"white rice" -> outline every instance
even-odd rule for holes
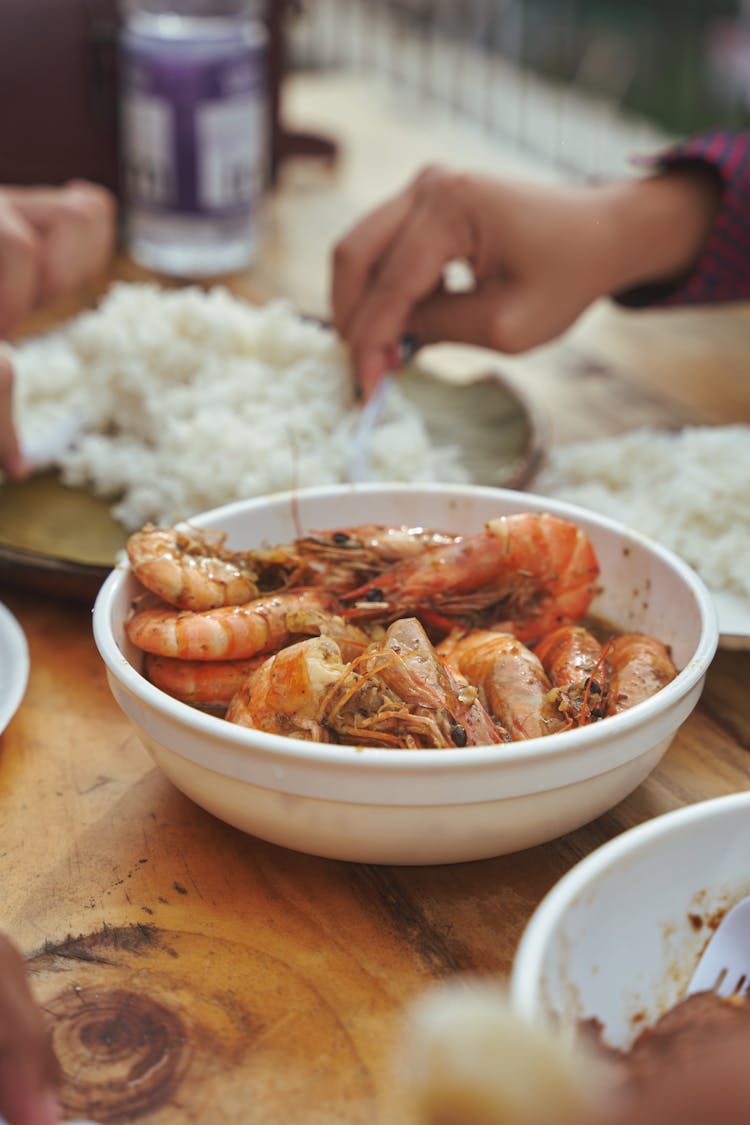
[[[569,501],[615,518],[675,551],[699,573],[711,589],[750,597],[750,425],[694,426],[672,433],[643,428],[615,437],[576,443],[554,449],[533,484],[535,492]]]
[[[116,284],[95,311],[82,314],[60,330],[15,348],[17,422],[23,445],[32,446],[76,417],[82,429],[73,446],[55,458],[65,482],[113,500],[113,514],[129,530],[151,521],[168,524],[228,501],[284,490],[345,481],[359,412],[353,400],[353,384],[345,352],[332,331],[299,316],[285,301],[257,308],[235,298],[224,288],[164,290],[153,284]],[[416,408],[396,386],[390,392],[373,438],[370,465],[373,480],[466,482],[470,479],[457,448],[435,448]]]

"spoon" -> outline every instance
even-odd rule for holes
[[[371,479],[370,466],[370,458],[372,435],[382,415],[383,408],[396,376],[392,371],[384,375],[371,396],[361,409],[356,432],[353,441],[347,476],[350,483],[362,483]],[[408,334],[401,337],[398,352],[398,367],[403,367],[412,359],[420,344],[415,336]]]
[[[391,373],[384,375],[373,394],[361,409],[356,432],[354,437],[349,465],[348,478],[351,483],[362,483],[370,480],[370,456],[372,435],[380,419],[384,404],[394,380],[394,376]]]
[[[688,986],[687,995],[702,991],[712,991],[721,997],[736,996],[750,996],[750,895],[741,900],[728,912],[705,948]]]

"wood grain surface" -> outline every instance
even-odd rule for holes
[[[750,651],[718,652],[701,701],[652,775],[631,796],[597,821],[555,842],[515,855],[455,866],[399,868],[346,864],[293,853],[242,834],[211,817],[180,794],[158,771],[113,700],[92,638],[90,604],[0,585],[0,598],[19,619],[28,639],[32,666],[26,699],[0,740],[0,924],[22,947],[62,1065],[64,1114],[102,1122],[199,1123],[409,1125],[394,1075],[404,1009],[431,983],[465,971],[506,979],[524,926],[545,893],[575,862],[620,832],[670,808],[750,787]],[[503,366],[549,421],[552,441],[614,432],[645,423],[750,421],[750,312],[741,306],[711,313],[627,314],[605,307],[593,309],[561,342]],[[307,174],[309,209],[294,169],[286,170],[270,208],[268,241],[257,269],[231,283],[234,291],[255,298],[284,292],[301,306],[325,305],[325,247],[355,212],[394,187],[404,154],[424,146],[424,129],[395,117],[386,143],[375,93],[368,114],[327,117],[331,90],[312,79],[292,91],[299,125],[336,131],[344,157],[340,168]],[[371,158],[366,190],[357,191],[350,169],[364,167]],[[92,291],[57,313],[74,311],[94,298]],[[115,272],[133,278],[143,275],[122,261]],[[447,143],[435,126],[432,145]]]

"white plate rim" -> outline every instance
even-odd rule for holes
[[[532,1020],[538,1019],[541,1011],[540,970],[560,920],[575,902],[627,859],[636,859],[673,832],[714,818],[737,808],[745,812],[750,811],[750,790],[741,790],[695,802],[663,813],[630,828],[597,847],[571,867],[550,889],[538,905],[529,919],[516,949],[510,976],[509,988],[513,1007],[524,1016]]]
[[[29,652],[25,634],[20,624],[4,603],[0,602],[0,735],[4,732],[22,702],[27,687],[30,667]],[[4,670],[6,666],[9,670],[7,677]]]
[[[710,589],[717,611],[719,626],[719,647],[726,649],[750,649],[750,599],[745,598],[741,595]]]

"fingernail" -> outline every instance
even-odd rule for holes
[[[401,336],[399,349],[400,355],[400,361],[402,365],[408,363],[422,346],[421,341],[417,335],[413,333],[406,333]]]

